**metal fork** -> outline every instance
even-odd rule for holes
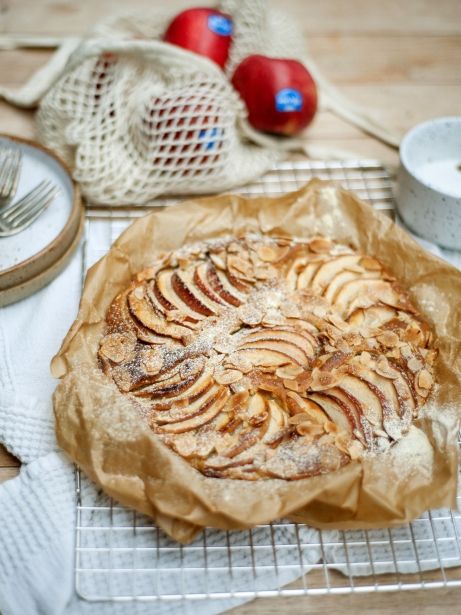
[[[11,204],[0,212],[0,237],[6,237],[20,232],[25,229],[36,220],[57,195],[60,190],[49,180],[45,180],[40,183],[26,195],[16,202]]]
[[[5,147],[2,151],[0,148],[0,207],[10,201],[15,196],[16,192],[22,164],[22,151],[18,148]]]

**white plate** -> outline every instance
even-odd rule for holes
[[[59,189],[59,193],[41,216],[26,230],[16,235],[5,238],[0,238],[0,271],[13,267],[32,257],[45,248],[62,232],[72,211],[74,195],[74,185],[66,169],[52,156],[41,149],[30,144],[10,139],[4,136],[0,136],[0,148],[5,145],[22,149],[22,168],[17,191],[14,200],[18,200],[43,180],[50,179]]]

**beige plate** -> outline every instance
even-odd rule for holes
[[[18,301],[36,292],[49,283],[66,267],[78,245],[84,228],[85,218],[82,208],[76,234],[65,252],[61,255],[59,259],[54,261],[51,266],[37,275],[19,284],[0,291],[0,308]]]
[[[28,281],[34,280],[42,273],[49,272],[74,243],[79,229],[83,213],[83,208],[78,187],[71,177],[70,171],[64,162],[48,149],[32,141],[7,135],[0,134],[0,146],[6,143],[22,150],[23,158],[21,174],[16,199],[20,197],[44,179],[49,179],[61,189],[58,195],[43,214],[26,230],[14,236],[0,239],[0,292],[22,286]]]

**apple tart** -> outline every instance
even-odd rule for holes
[[[129,397],[160,440],[206,476],[250,480],[277,478],[292,480],[334,471],[360,456],[381,453],[405,436],[433,387],[432,367],[436,353],[431,332],[412,304],[408,295],[378,260],[320,236],[306,240],[249,235],[206,241],[163,256],[151,267],[138,274],[127,289],[115,298],[106,314],[106,330],[99,347],[100,366],[123,394]]]

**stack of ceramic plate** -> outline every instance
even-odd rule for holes
[[[19,147],[22,151],[22,166],[16,194],[13,201],[18,200],[43,180],[51,180],[59,189],[59,193],[41,216],[24,231],[9,237],[0,237],[0,307],[19,300],[35,292],[51,281],[68,263],[79,242],[84,224],[84,212],[78,187],[73,181],[66,165],[52,152],[33,142],[0,134],[0,147]]]

